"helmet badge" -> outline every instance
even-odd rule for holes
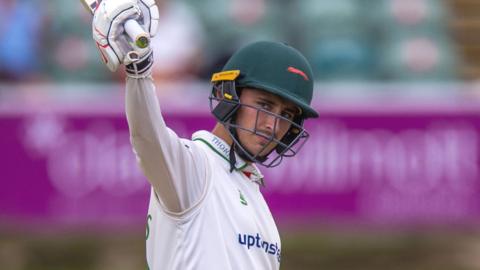
[[[287,71],[291,72],[292,73],[297,74],[303,77],[305,79],[303,80],[309,81],[309,79],[307,75],[302,71],[296,68],[289,66],[291,67],[288,67]]]

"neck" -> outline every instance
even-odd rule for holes
[[[231,145],[233,141],[232,140],[228,132],[225,128],[221,123],[216,123],[216,124],[212,131],[211,130],[212,134],[213,134],[223,140],[229,145]]]
[[[223,140],[226,144],[231,145],[232,145],[233,141],[228,131],[221,123],[217,123],[211,132],[216,136]],[[240,157],[247,163],[250,164],[252,163],[249,159],[244,156],[243,157],[240,153]]]

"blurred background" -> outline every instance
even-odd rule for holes
[[[480,103],[480,1],[474,0],[158,0],[161,17],[159,33],[153,41],[155,61],[154,74],[158,94],[167,123],[181,136],[188,137],[198,128],[210,130],[214,124],[208,108],[209,80],[212,73],[219,71],[232,52],[250,42],[258,40],[284,41],[299,49],[311,62],[316,80],[314,104],[321,117],[306,124],[312,138],[299,155],[274,169],[263,169],[267,184],[263,191],[282,235],[282,269],[480,269],[480,173],[479,169]],[[0,184],[0,268],[9,270],[112,269],[145,269],[145,231],[149,186],[137,167],[130,145],[124,111],[124,73],[109,73],[102,63],[91,38],[91,17],[78,1],[0,0]]]

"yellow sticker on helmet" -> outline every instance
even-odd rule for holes
[[[236,79],[240,74],[240,70],[229,70],[231,71],[226,71],[215,73],[212,76],[211,82],[224,81],[232,81]]]

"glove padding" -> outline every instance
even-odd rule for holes
[[[130,70],[135,70],[137,77],[148,76],[152,62],[148,65],[143,64],[143,68],[138,68],[139,62],[151,59],[151,48],[140,49],[133,45],[131,38],[125,33],[124,26],[125,22],[130,19],[136,20],[143,29],[152,37],[154,37],[158,28],[159,12],[154,0],[103,0],[98,7],[94,14],[92,27],[93,37],[100,52],[103,61],[112,72],[117,71],[119,64],[134,65],[135,68],[126,69],[128,75]],[[136,58],[127,57],[127,53],[135,50]]]
[[[143,78],[151,75],[151,68],[153,64],[153,54],[151,50],[150,49],[147,53],[137,60],[132,61],[130,60],[126,60],[125,62],[126,68],[126,72],[127,76],[134,78]],[[129,58],[127,55],[127,59]],[[129,62],[131,63],[126,63]]]

